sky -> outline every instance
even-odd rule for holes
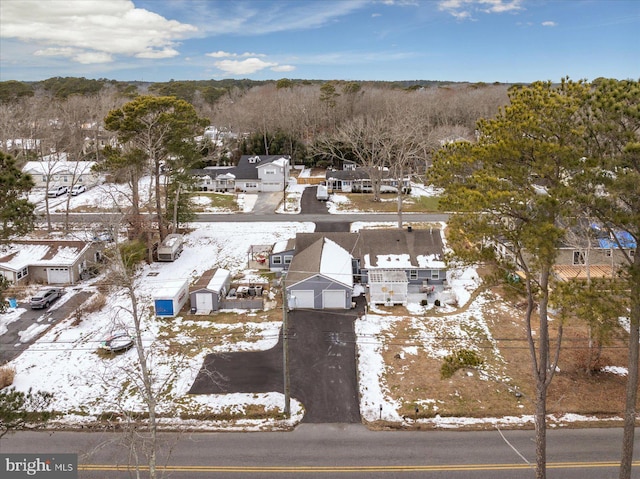
[[[36,81],[56,76],[69,76],[134,81],[250,79],[371,80],[383,81],[424,80],[486,82],[527,82],[542,80],[613,78],[640,79],[640,0],[631,0],[169,0],[0,0],[0,80]]]

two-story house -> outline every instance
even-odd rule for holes
[[[289,183],[290,163],[290,157],[279,155],[243,155],[237,165],[232,167],[210,167],[192,171],[192,175],[198,179],[197,186],[200,190],[224,192],[229,191],[256,192],[266,192],[283,191]]]

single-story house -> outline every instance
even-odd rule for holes
[[[314,309],[350,309],[352,305],[352,298],[354,285],[351,254],[336,243],[326,238],[320,238],[301,251],[297,251],[290,265],[285,281],[286,293],[289,307],[293,309],[309,308]]]
[[[231,272],[222,268],[218,268],[204,273],[191,289],[189,294],[190,298],[190,305],[191,309],[200,314],[206,314],[219,309],[222,301],[226,295],[230,288],[231,280]]]
[[[326,173],[326,185],[330,192],[355,193],[368,193],[372,192],[372,185],[369,172],[364,168],[351,168],[352,164],[349,164],[349,168],[341,170],[328,170]],[[381,192],[397,192],[399,181],[391,175],[388,169],[384,169],[381,173]],[[410,188],[410,177],[405,177],[402,183],[405,192]]]
[[[269,263],[273,271],[285,271],[287,290],[295,283],[319,273],[314,266],[320,262],[318,256],[323,241],[331,241],[349,254],[349,260],[327,262],[325,267],[330,268],[340,264],[339,274],[345,276],[348,269],[353,282],[368,285],[372,301],[396,304],[406,304],[409,285],[430,286],[446,284],[446,267],[444,261],[442,233],[439,228],[415,229],[410,227],[405,229],[363,229],[356,233],[343,232],[331,233],[297,233],[294,243],[273,250],[269,258]],[[310,291],[314,291],[314,308],[323,308],[322,292],[304,285],[303,303],[310,307]],[[313,280],[322,288],[323,284],[320,280]],[[381,294],[393,291],[394,296]],[[290,262],[285,261],[285,257],[292,257]],[[323,271],[326,277],[328,270]]]
[[[14,242],[0,247],[0,274],[10,281],[16,283],[71,284],[75,284],[81,280],[82,273],[86,271],[90,265],[101,261],[102,244],[83,241],[68,240],[24,240]]]
[[[202,169],[192,170],[191,174],[197,179],[196,187],[202,190],[223,192],[230,191],[255,192],[263,192],[284,191],[289,181],[290,157],[281,155],[243,155],[236,166],[230,167],[209,167]]]
[[[46,157],[41,161],[30,161],[26,163],[22,170],[25,173],[29,173],[32,177],[36,187],[43,188],[55,186],[65,186],[69,188],[75,185],[83,185],[88,188],[97,185],[100,175],[91,170],[96,161],[68,161],[66,154],[61,154],[54,159],[53,155]]]

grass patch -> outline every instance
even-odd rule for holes
[[[390,213],[397,212],[397,198],[396,194],[381,194],[381,201],[377,202],[373,201],[373,194],[365,193],[340,193],[349,199],[349,203],[338,204],[338,209],[345,210],[357,210],[371,212],[383,212]],[[403,196],[403,212],[439,212],[439,199],[436,197],[430,197],[422,196],[418,197],[408,196]]]
[[[462,326],[461,331],[474,346],[483,361],[481,370],[465,367],[453,371],[450,378],[441,379],[442,358],[430,355],[414,332],[411,321],[424,320],[422,335],[438,337],[437,347],[452,352],[468,347],[457,338],[444,337],[435,325],[438,318],[426,316],[422,319],[409,316],[395,323],[392,329],[383,332],[389,344],[382,354],[386,367],[384,378],[391,396],[401,404],[398,413],[408,419],[432,417],[437,414],[443,417],[483,417],[520,416],[534,413],[535,384],[531,372],[531,363],[524,325],[524,311],[496,295],[493,300],[483,306],[482,316],[493,338],[490,342],[482,328],[471,325]],[[588,333],[583,323],[574,319],[566,322],[558,370],[549,388],[547,404],[549,414],[560,416],[566,413],[599,416],[620,416],[624,408],[626,377],[608,373],[597,373],[590,376],[584,372],[583,359],[588,339]],[[603,351],[607,365],[626,365],[626,332],[621,329]],[[418,346],[418,354],[407,354],[406,346]],[[554,323],[552,322],[551,348],[554,348]]]
[[[198,198],[198,200],[192,203],[194,204],[193,212],[204,212],[211,208],[223,209],[231,211],[240,211],[237,202],[237,195],[234,193],[223,193],[207,192],[201,191],[203,192],[196,192],[190,193],[190,198]]]

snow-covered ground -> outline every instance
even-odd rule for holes
[[[163,424],[170,426],[209,429],[269,429],[290,427],[303,419],[304,406],[293,398],[291,419],[250,421],[241,418],[247,407],[261,407],[277,416],[284,406],[284,397],[278,390],[267,394],[187,395],[188,391],[207,353],[270,349],[277,343],[280,322],[251,320],[260,313],[248,312],[239,324],[193,323],[181,318],[157,320],[150,313],[144,316],[142,341],[148,350],[156,384],[165,384],[165,394],[159,406]],[[109,358],[97,353],[100,342],[114,332],[131,328],[130,305],[123,291],[115,289],[107,295],[107,307],[87,315],[79,322],[72,318],[62,321],[41,337],[21,355],[9,364],[17,370],[14,384],[18,390],[46,390],[54,393],[53,408],[64,416],[54,422],[68,425],[94,421],[103,411],[116,412],[121,410],[144,411],[143,399],[133,392],[136,349]],[[282,223],[192,223],[183,254],[174,263],[157,263],[143,267],[138,274],[137,294],[144,311],[151,311],[153,293],[162,283],[177,279],[194,281],[205,271],[214,267],[228,268],[234,275],[258,273],[246,270],[248,248],[255,244],[270,244],[293,237],[297,232],[312,231],[315,225],[283,217]],[[381,416],[385,420],[402,423],[398,403],[391,398],[384,380],[386,367],[382,357],[383,337],[401,318],[373,308],[356,322],[362,418],[373,422]],[[483,317],[487,300],[482,294],[470,302],[471,294],[481,281],[474,269],[450,271],[448,281],[459,305],[467,307],[459,314],[453,306],[446,306],[447,315],[429,325],[447,335],[464,337],[463,324],[473,318],[475,330],[480,328],[488,339],[492,337]],[[127,195],[126,188],[104,184],[70,199],[71,208],[86,206],[111,210]],[[489,418],[436,418],[420,420],[441,427],[459,427],[471,424],[491,424],[510,425],[531,423],[533,418],[525,415],[517,417]],[[432,340],[433,335],[422,332],[424,307],[416,304],[407,307],[416,317],[411,324],[420,339],[420,348],[437,359],[451,353]],[[194,341],[187,332],[193,328],[205,328],[217,342],[208,341],[187,354],[177,354],[169,348],[165,339],[169,334],[177,343]],[[290,186],[287,213],[299,212],[299,200],[305,185]],[[17,320],[22,310],[17,309],[0,316],[0,334],[5,333],[7,324]],[[23,333],[21,341],[26,342],[40,334],[46,326],[36,323]],[[257,195],[237,195],[242,211],[251,211]],[[225,332],[241,326],[245,334],[242,340],[225,340]],[[419,185],[413,185],[412,195],[432,195],[438,193]],[[217,422],[200,419],[212,414],[222,414],[232,419]],[[395,226],[360,222],[352,225],[354,231],[367,227]],[[329,204],[331,212],[337,203],[347,201],[345,196],[334,194]],[[84,286],[87,291],[98,291],[98,282],[105,278],[98,278]],[[66,197],[52,200],[52,210],[61,210]],[[490,370],[482,373],[499,380],[504,371]],[[585,421],[591,418],[566,416],[556,421]],[[59,308],[72,295],[70,291],[51,308]],[[423,405],[438,410],[434,400],[425,399]],[[417,347],[405,347],[403,354],[415,355]],[[621,369],[610,369],[613,374],[625,374]],[[147,183],[142,185],[141,192],[150,191]],[[496,346],[493,353],[499,358],[500,353]],[[31,201],[39,200],[35,193]]]

